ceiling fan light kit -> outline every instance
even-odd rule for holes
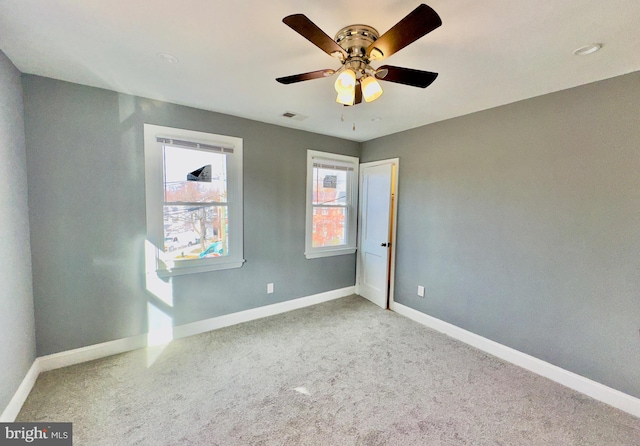
[[[336,80],[334,85],[337,93],[342,93],[348,90],[355,90],[356,76],[356,72],[350,69],[344,69],[340,74]]]
[[[363,97],[366,102],[371,102],[377,99],[382,95],[383,91],[380,85],[373,76],[367,76],[362,78],[361,82]]]
[[[379,98],[383,91],[378,80],[398,83],[421,88],[425,88],[436,79],[437,73],[387,65],[374,69],[369,62],[386,58],[440,26],[442,22],[437,13],[427,5],[421,4],[384,34],[380,35],[375,28],[361,24],[344,27],[332,39],[303,14],[296,14],[285,17],[283,22],[329,55],[340,60],[342,66],[336,70],[328,69],[284,77],[275,79],[280,83],[289,84],[326,77],[338,74],[334,87],[338,95],[336,101],[344,105],[355,105],[361,103],[363,97],[366,102],[372,102]]]
[[[338,93],[336,100],[336,102],[337,102],[344,105],[353,105],[353,104],[355,100],[355,89],[351,89],[353,90],[347,90],[343,92]]]

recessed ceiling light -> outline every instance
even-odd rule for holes
[[[591,54],[596,52],[600,50],[603,46],[603,44],[599,43],[593,43],[595,44],[591,44],[583,46],[573,51],[573,54],[579,56],[583,56]]]
[[[163,52],[159,53],[156,55],[166,62],[172,64],[178,63],[178,59],[174,56],[168,53],[161,53]]]

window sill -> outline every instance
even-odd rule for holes
[[[326,257],[342,255],[352,254],[356,252],[356,248],[341,248],[339,249],[335,249],[319,251],[309,252],[305,252],[305,257],[308,259],[312,259]]]
[[[164,278],[182,275],[192,274],[223,270],[239,268],[243,266],[245,259],[237,260],[223,262],[217,262],[213,264],[201,265],[185,265],[183,266],[177,265],[170,269],[157,269],[156,272],[159,277]]]

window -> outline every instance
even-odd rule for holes
[[[356,243],[358,168],[359,158],[309,150],[307,156],[307,197],[306,220],[306,236],[305,257],[312,258],[354,253],[356,249]]]
[[[156,251],[156,272],[162,276],[168,276],[240,267],[243,263],[242,154],[242,139],[225,136],[144,124],[146,191],[147,227],[148,238]]]

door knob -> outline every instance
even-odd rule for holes
[[[389,243],[381,243],[380,246],[383,247],[390,247],[391,245],[390,241]]]

